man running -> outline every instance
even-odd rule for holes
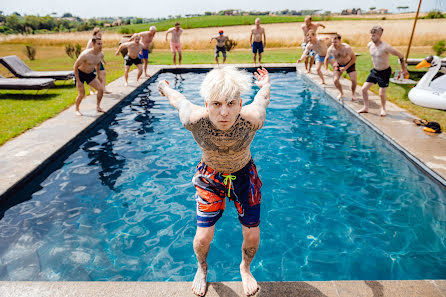
[[[100,63],[100,71],[98,74],[98,79],[100,82],[103,88],[105,94],[109,94],[112,92],[107,91],[105,86],[106,84],[106,72],[104,66],[106,63],[104,57]],[[99,27],[95,27],[93,31],[93,35],[92,38],[94,38],[96,37],[102,40],[102,32],[100,28]],[[87,49],[93,48],[93,44],[92,39],[90,39],[87,44]]]
[[[96,108],[97,112],[105,112],[101,109],[100,105],[103,95],[103,88],[101,83],[96,77],[94,71],[95,67],[98,74],[100,71],[100,63],[103,59],[104,55],[102,51],[102,40],[96,37],[92,38],[92,43],[93,47],[89,49],[84,50],[79,56],[74,65],[74,71],[76,86],[78,90],[78,95],[76,99],[75,105],[76,115],[83,116],[79,109],[79,106],[82,100],[85,96],[85,91],[84,84],[85,82],[97,90],[97,106]]]
[[[255,27],[252,28],[250,38],[250,45],[252,48],[254,66],[256,66],[256,57],[258,52],[259,58],[258,57],[259,64],[261,64],[261,60],[263,51],[264,51],[264,47],[266,47],[266,37],[264,28],[260,26],[261,22],[260,18],[256,18],[255,23]]]
[[[327,55],[328,57],[332,56],[336,60],[333,64],[334,73],[333,75],[335,87],[339,90],[339,94],[337,97],[340,101],[344,95],[340,81],[341,74],[345,71],[349,75],[351,82],[352,97],[352,101],[356,100],[357,73],[355,68],[356,56],[351,47],[347,44],[341,42],[341,36],[337,33],[332,39],[332,45],[328,48]],[[327,65],[327,57],[326,59],[325,65]]]
[[[218,65],[219,65],[219,59],[218,61],[219,56],[219,52],[222,52],[223,58],[223,64],[225,63],[226,59],[226,47],[225,43],[228,38],[227,36],[223,35],[224,34],[223,30],[220,30],[218,36],[211,37],[210,44],[214,38],[215,39],[217,43],[215,49],[215,59]]]
[[[305,49],[300,59],[298,59],[297,63],[300,63],[303,59],[307,59],[310,51],[314,51],[316,54],[317,68],[317,72],[321,80],[321,84],[325,84],[324,77],[322,73],[321,68],[325,61],[327,54],[327,46],[324,40],[319,40],[316,36],[315,31],[309,30],[307,34],[307,40],[309,41],[306,45]],[[328,55],[327,61],[329,62],[332,58]]]
[[[381,101],[381,109],[380,116],[386,116],[386,111],[385,107],[386,101],[386,90],[389,84],[389,80],[391,75],[391,69],[389,59],[389,54],[398,56],[402,71],[403,77],[409,74],[406,67],[403,54],[388,44],[381,40],[383,29],[380,25],[372,27],[371,32],[371,42],[368,43],[368,47],[372,58],[373,67],[362,88],[362,92],[364,103],[364,107],[359,110],[358,113],[367,113],[369,108],[368,91],[373,84],[377,83],[379,86],[379,94]]]
[[[319,23],[312,23],[312,17],[310,16],[306,16],[304,23],[301,27],[301,28],[303,32],[303,38],[302,47],[304,51],[308,42],[307,34],[311,29],[316,35],[318,27],[323,27],[324,29],[326,28],[323,24]],[[315,54],[314,51],[310,50],[308,55],[305,59],[305,68],[307,71],[307,73],[311,73],[311,68],[314,62],[314,58]],[[308,66],[308,61],[310,57],[310,63]]]
[[[256,83],[260,88],[252,103],[242,107],[241,94],[250,89],[251,76],[230,66],[213,69],[206,76],[201,86],[200,94],[205,98],[205,107],[194,105],[179,92],[170,88],[167,81],[159,82],[159,90],[162,96],[167,96],[170,104],[178,110],[180,119],[185,128],[191,131],[193,137],[203,151],[202,158],[196,169],[196,173],[192,181],[196,189],[196,195],[197,229],[193,244],[194,249],[198,262],[198,267],[192,286],[193,292],[199,296],[204,296],[207,288],[207,273],[208,269],[207,258],[215,228],[215,224],[222,215],[225,208],[225,197],[233,200],[238,212],[243,234],[242,255],[240,270],[245,295],[252,296],[258,291],[258,285],[250,270],[250,265],[258,249],[260,237],[259,227],[261,195],[260,188],[262,184],[251,156],[250,145],[254,138],[256,131],[263,127],[266,115],[266,109],[270,100],[270,83],[268,71],[263,68],[258,70]]]
[[[150,31],[144,31],[139,33],[140,39],[141,37],[141,42],[143,46],[142,52],[139,54],[139,58],[143,60],[144,66],[144,74],[146,77],[150,77],[147,73],[147,69],[149,54],[149,47],[152,42],[157,30],[155,26],[151,26],[149,30]],[[128,41],[132,41],[133,36],[132,38]]]
[[[128,52],[124,58],[125,62],[125,74],[124,72],[125,80],[125,86],[128,86],[128,75],[130,67],[134,64],[138,69],[138,73],[136,81],[137,83],[142,74],[142,62],[138,54],[143,50],[143,46],[140,42],[140,38],[139,34],[135,34],[131,37],[132,41],[126,42],[120,45],[118,49],[114,55],[119,55],[119,54],[123,48],[127,48]]]
[[[170,46],[173,56],[173,62],[175,66],[176,64],[176,52],[178,52],[179,61],[179,65],[181,65],[182,59],[182,54],[180,38],[182,33],[183,33],[183,29],[181,28],[180,27],[180,23],[176,22],[174,26],[174,27],[171,28],[167,30],[166,34],[165,39],[167,42],[167,37],[170,32],[171,34]]]

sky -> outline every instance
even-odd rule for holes
[[[67,12],[82,18],[130,16],[148,18],[166,17],[172,15],[201,14],[206,11],[210,11],[214,12],[227,9],[239,9],[247,11],[253,10],[266,11],[277,11],[286,9],[293,10],[315,9],[328,10],[334,12],[339,12],[345,8],[360,8],[367,11],[370,7],[386,8],[390,11],[397,12],[397,6],[409,6],[409,11],[416,11],[419,0],[363,0],[359,1],[352,6],[352,0],[313,0],[307,1],[297,0],[246,0],[242,1],[238,0],[162,0],[158,1],[150,0],[138,0],[122,1],[112,0],[108,1],[98,0],[72,0],[68,1],[58,0],[1,0],[0,10],[6,15],[16,12],[22,14],[38,15],[43,16],[54,12],[59,16]],[[429,11],[435,8],[446,12],[446,0],[422,0],[421,11]]]

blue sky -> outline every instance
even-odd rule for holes
[[[269,10],[276,11],[286,9],[294,10],[311,9],[318,9],[327,10],[335,12],[347,8],[359,8],[367,10],[371,7],[386,8],[392,11],[397,11],[396,6],[409,6],[409,10],[416,11],[419,0],[368,0],[358,1],[352,6],[352,0],[313,0],[307,1],[285,0],[259,0],[255,1],[251,0],[246,1],[234,0],[166,0],[139,0],[121,1],[113,0],[109,1],[95,0],[72,0],[68,1],[58,0],[40,0],[36,1],[26,0],[14,0],[8,1],[4,0],[0,7],[4,14],[9,14],[16,11],[22,14],[46,15],[54,12],[61,16],[65,11],[84,18],[109,16],[164,17],[171,15],[201,13],[208,11],[217,11],[227,9],[258,10],[264,11]],[[423,0],[421,10],[424,11],[429,11],[435,8],[444,11],[446,10],[446,0]]]

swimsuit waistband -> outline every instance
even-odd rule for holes
[[[391,70],[391,69],[390,65],[389,67],[383,70],[378,70],[375,68],[372,69],[375,70],[377,72],[385,72]]]
[[[242,174],[249,170],[252,166],[254,164],[255,164],[252,158],[251,158],[249,162],[241,169],[233,173],[221,172],[219,172],[209,167],[202,159],[199,165],[199,167],[205,169],[203,170],[214,171],[215,173],[219,173],[223,175],[237,175]]]

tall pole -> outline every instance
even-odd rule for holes
[[[413,27],[410,39],[406,54],[406,59],[405,57],[406,63],[409,56],[410,49],[413,37],[415,31],[416,25],[418,18],[419,13],[422,1],[423,0],[420,0],[419,3],[413,26]]]

